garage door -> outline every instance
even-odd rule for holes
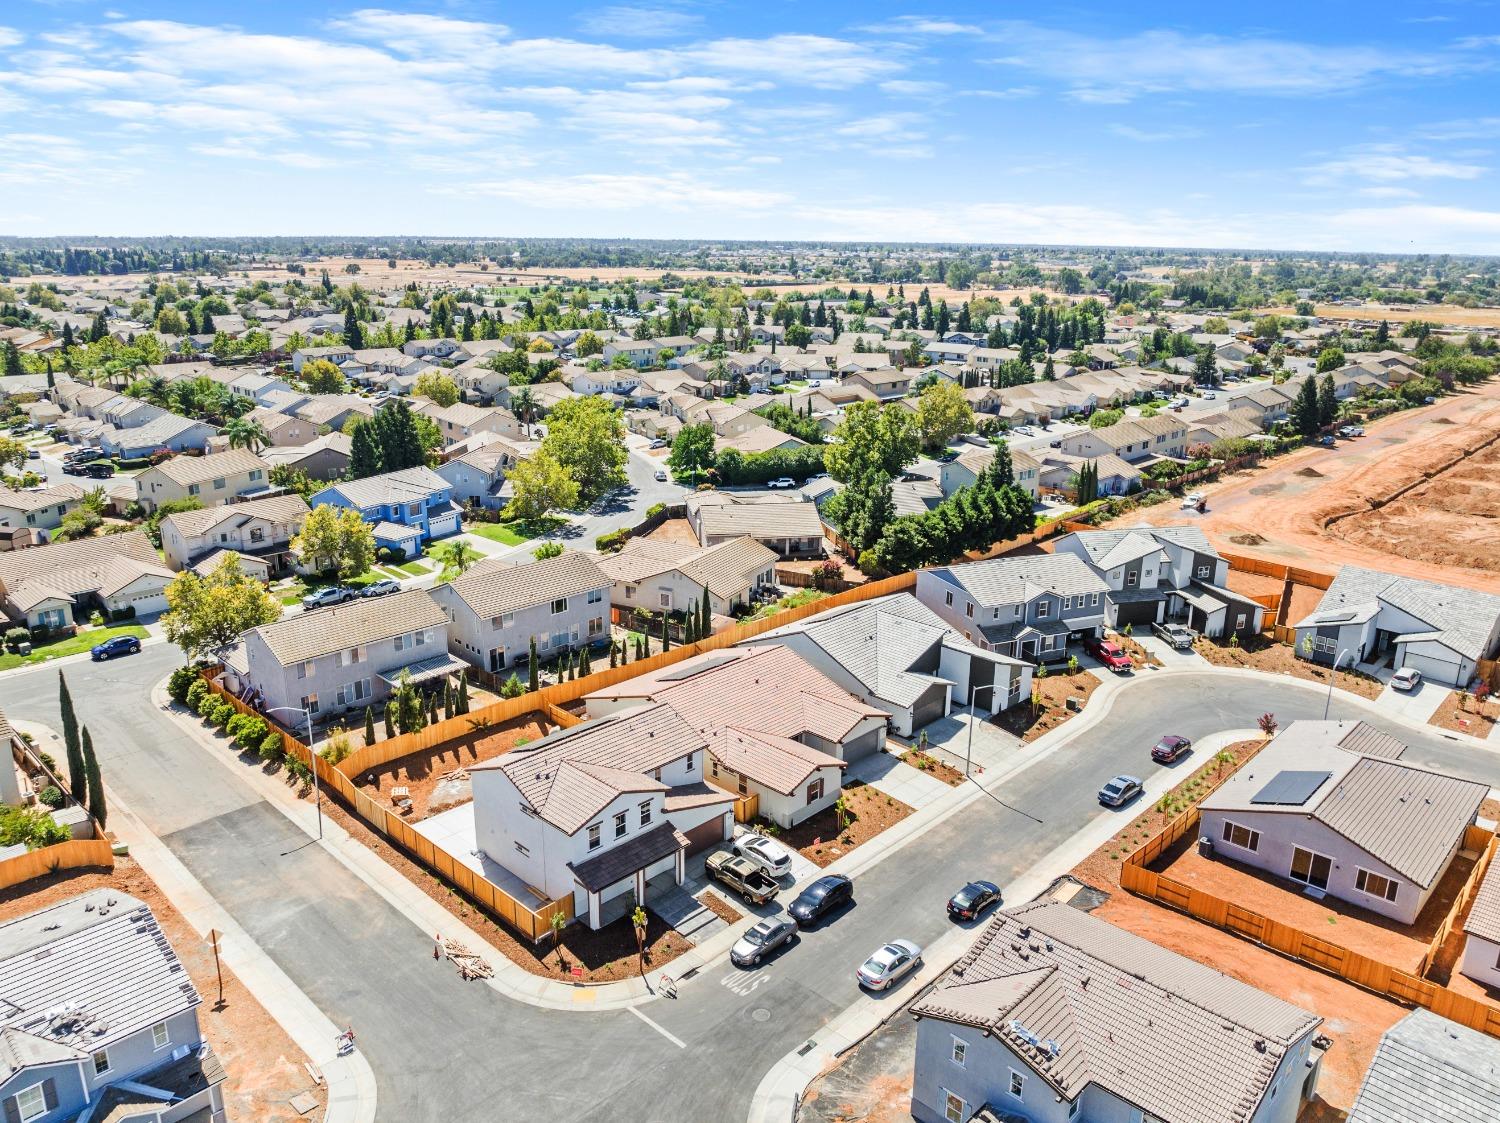
[[[1135,625],[1147,624],[1155,622],[1158,602],[1150,601],[1139,601],[1123,603],[1116,605],[1116,627],[1123,627],[1128,624]]]
[[[913,732],[944,715],[944,706],[946,698],[946,689],[942,687],[932,688],[921,698],[913,709],[912,728]],[[983,700],[988,700],[989,692],[983,692],[980,696]]]
[[[685,832],[685,836],[688,840],[688,854],[695,854],[724,841],[724,825],[722,816],[718,816]]]
[[[1460,667],[1458,663],[1445,661],[1426,655],[1421,655],[1407,651],[1399,665],[1420,671],[1424,678],[1439,684],[1454,685],[1458,683],[1460,674]]]

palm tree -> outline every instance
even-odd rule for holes
[[[261,449],[270,444],[270,436],[263,424],[256,420],[242,416],[232,418],[224,425],[223,432],[232,448],[247,448],[253,453],[258,453]]]
[[[466,571],[472,559],[469,548],[461,541],[454,541],[445,545],[439,552],[439,556],[445,568],[454,568],[461,575]]]
[[[529,386],[523,386],[510,394],[510,403],[512,411],[526,426],[526,437],[531,437],[531,424],[535,418],[538,408],[538,404]]]
[[[142,379],[136,384],[139,388],[136,392],[139,397],[151,404],[164,408],[169,408],[171,403],[169,388],[170,384],[164,376],[158,375],[149,375]]]

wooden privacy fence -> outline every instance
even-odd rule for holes
[[[742,823],[750,822],[758,816],[759,793],[750,793],[736,798],[733,807],[734,821]]]
[[[1444,945],[1460,920],[1464,916],[1493,860],[1500,838],[1488,830],[1472,824],[1466,828],[1462,849],[1478,851],[1478,857],[1470,874],[1429,944],[1418,969],[1419,974],[1426,978],[1435,963]]]
[[[1500,1038],[1500,1008],[1468,997],[1416,975],[1391,966],[1145,868],[1173,844],[1197,828],[1200,816],[1196,807],[1174,820],[1167,828],[1127,858],[1120,872],[1120,885],[1129,892],[1154,901],[1376,993],[1408,1005],[1421,1006],[1451,1020]],[[1486,848],[1493,853],[1493,835]]]
[[[1270,560],[1220,551],[1220,556],[1224,558],[1232,569],[1247,573],[1271,577],[1277,579],[1324,590],[1330,587],[1333,579],[1332,575],[1320,571],[1293,567]]]
[[[59,842],[0,861],[0,889],[8,888],[62,869],[94,867],[114,869],[113,845],[106,839],[88,839]]]
[[[1500,692],[1500,660],[1487,660],[1481,659],[1476,662],[1476,675],[1478,679],[1486,683],[1493,692]]]

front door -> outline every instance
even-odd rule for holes
[[[1295,846],[1291,865],[1290,876],[1295,880],[1322,890],[1327,888],[1331,871],[1331,858],[1317,854]]]

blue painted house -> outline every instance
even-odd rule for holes
[[[452,485],[426,466],[373,476],[358,480],[337,482],[313,495],[309,506],[329,505],[359,511],[362,518],[373,526],[376,546],[403,550],[408,557],[418,553],[427,542],[462,531],[461,508],[454,502]]]

